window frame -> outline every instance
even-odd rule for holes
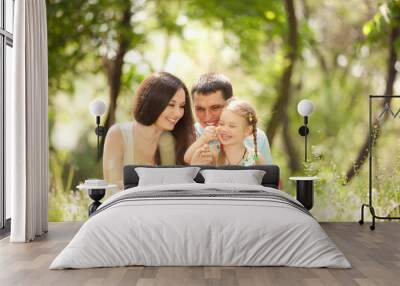
[[[6,181],[5,172],[5,144],[6,120],[5,115],[6,93],[6,84],[5,80],[6,72],[6,46],[13,48],[13,34],[6,30],[6,17],[5,13],[6,7],[6,0],[0,0],[0,11],[1,15],[0,28],[0,98],[0,116],[1,120],[0,127],[0,237],[7,235],[10,231],[10,226],[11,218],[7,219],[6,214],[6,196],[5,179]],[[15,0],[11,0],[12,2],[13,8],[12,10],[14,14],[10,16],[14,19],[15,14],[14,10],[15,4]],[[15,29],[12,27],[12,31]]]

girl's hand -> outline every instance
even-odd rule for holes
[[[196,150],[192,158],[191,165],[207,165],[212,163],[213,159],[212,153],[208,144],[204,144],[204,145]]]
[[[221,126],[217,126],[215,129],[217,140],[221,141],[220,136],[222,131],[222,127]]]
[[[209,126],[205,127],[204,131],[201,137],[203,143],[205,144],[211,141],[216,140],[217,140],[217,134],[216,127],[214,126]]]

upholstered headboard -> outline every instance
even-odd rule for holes
[[[275,165],[257,165],[255,166],[250,166],[246,167],[242,166],[217,166],[219,167],[211,166],[196,166],[202,169],[209,169],[232,170],[238,170],[253,169],[264,170],[266,173],[262,180],[262,186],[270,187],[278,189],[280,176],[279,167]],[[139,178],[135,170],[136,167],[166,168],[181,168],[187,166],[156,166],[134,165],[126,165],[124,168],[124,175],[123,179],[124,183],[124,189],[135,187],[138,185]],[[200,173],[194,179],[198,183],[204,183],[204,179]]]

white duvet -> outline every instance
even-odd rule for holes
[[[249,197],[203,197],[177,196],[169,198],[145,198],[121,200],[139,194],[136,192],[179,190],[206,192],[210,190],[217,191],[264,191],[271,195],[277,195],[290,200],[295,203],[300,204],[288,195],[278,190],[261,186],[230,184],[193,184],[137,187],[118,193],[109,198],[100,206],[99,211],[86,222],[72,240],[50,265],[50,269],[108,267],[134,265],[157,266],[280,266],[350,268],[350,264],[313,217],[294,206],[278,200]]]

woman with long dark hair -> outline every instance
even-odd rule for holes
[[[184,83],[172,74],[164,72],[149,75],[139,86],[134,99],[133,110],[134,121],[113,125],[109,130],[105,139],[103,163],[103,173],[106,181],[122,187],[123,166],[130,164],[155,165],[181,165],[185,164],[183,157],[186,150],[193,142],[195,138],[192,113],[189,93]]]

